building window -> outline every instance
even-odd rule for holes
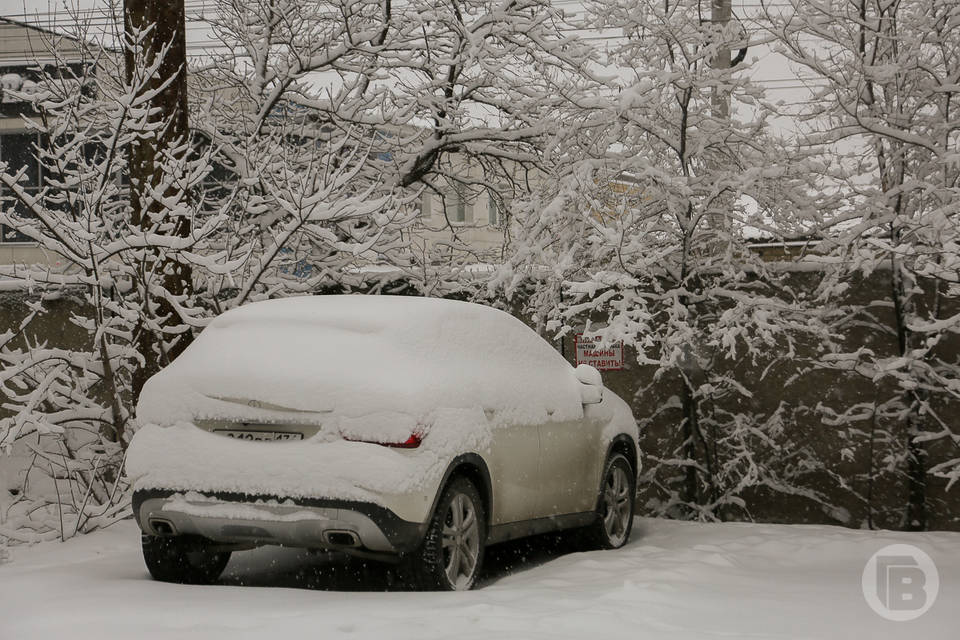
[[[25,169],[25,173],[18,183],[29,195],[36,196],[41,188],[41,164],[37,156],[36,146],[39,142],[38,133],[23,133],[5,133],[0,136],[0,161],[7,164],[6,173],[13,175]],[[0,204],[6,212],[12,211],[26,218],[28,212],[19,201],[11,197],[10,189],[3,186],[0,190]],[[0,243],[20,242],[31,241],[28,237],[7,226],[0,225]]]
[[[211,144],[208,138],[202,134],[196,134],[193,141],[193,158],[209,160],[210,171],[204,176],[200,183],[194,186],[193,202],[198,203],[204,211],[218,211],[227,202],[231,195],[236,182],[236,176],[228,159],[218,152],[205,156]],[[120,175],[125,184],[128,177],[128,172],[124,170]]]
[[[455,187],[452,191],[445,196],[446,208],[446,213],[450,222],[467,222],[467,216],[468,202],[462,187]]]
[[[502,224],[504,220],[503,202],[500,196],[491,191],[488,194],[488,223],[492,226],[498,226]]]
[[[431,215],[431,197],[428,192],[421,195],[419,206],[420,215],[421,219],[429,219]]]

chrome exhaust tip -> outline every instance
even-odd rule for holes
[[[177,535],[177,531],[176,528],[171,521],[159,518],[150,518],[148,521],[150,529],[155,536],[166,537]]]
[[[352,531],[342,530],[326,530],[323,535],[324,540],[328,546],[343,548],[343,547],[354,548],[361,546],[360,541],[356,533]]]

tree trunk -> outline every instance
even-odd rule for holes
[[[185,9],[183,0],[160,2],[153,0],[124,0],[125,56],[125,73],[128,84],[136,84],[139,73],[156,62],[165,46],[169,46],[155,74],[140,86],[143,93],[157,91],[147,103],[152,112],[146,117],[146,125],[159,127],[155,135],[140,135],[129,147],[131,225],[159,234],[186,237],[190,234],[190,219],[183,215],[174,217],[161,199],[154,196],[154,191],[171,171],[179,173],[173,184],[181,184],[189,141],[186,70]],[[192,275],[190,266],[161,250],[152,250],[145,255],[140,266],[143,317],[135,343],[144,361],[133,374],[132,390],[135,403],[146,380],[185,349],[192,337],[189,331],[177,333],[175,328],[183,323],[174,309],[156,290],[159,286],[175,297],[192,294]],[[170,186],[162,195],[163,199],[174,198],[185,202],[189,195]],[[148,29],[147,36],[138,42],[137,33]],[[165,334],[171,342],[165,343]]]
[[[684,469],[684,478],[682,498],[686,504],[699,504],[696,442],[698,411],[697,402],[688,380],[683,379],[682,402],[682,411],[683,415],[682,426],[683,446],[682,444],[683,457],[686,462]]]
[[[926,459],[927,453],[924,445],[916,440],[920,428],[914,417],[914,410],[911,408],[907,437],[907,468],[908,493],[904,524],[903,528],[908,531],[925,531],[928,527],[928,517],[926,499]]]
[[[922,421],[919,411],[920,399],[913,390],[903,394],[903,401],[907,411],[905,442],[907,465],[907,501],[902,528],[909,531],[923,531],[927,529],[926,487],[926,450],[923,444],[915,439],[922,430]],[[908,324],[913,304],[904,282],[901,264],[896,258],[892,258],[891,280],[899,353],[901,357],[907,356],[912,349],[911,333]],[[892,236],[896,239],[899,234],[894,230]]]

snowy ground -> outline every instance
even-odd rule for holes
[[[135,638],[206,639],[270,638],[483,639],[627,638],[892,638],[955,639],[960,628],[960,534],[910,534],[854,531],[832,527],[732,524],[710,525],[638,519],[632,542],[621,551],[578,553],[555,547],[553,538],[537,538],[534,544],[513,544],[493,549],[482,589],[467,593],[384,592],[391,574],[289,550],[265,549],[235,555],[218,587],[188,587],[150,581],[140,557],[138,532],[130,520],[78,540],[14,548],[12,562],[0,566],[0,639],[13,640],[61,638],[106,640]],[[882,619],[865,604],[860,577],[867,559],[883,546],[899,542],[914,544],[932,556],[940,574],[940,595],[932,608],[916,621],[896,623]]]

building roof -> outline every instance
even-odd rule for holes
[[[63,30],[57,30],[26,22],[15,20],[11,18],[0,16],[0,24],[6,24],[25,28],[39,32],[43,34],[70,39],[76,42],[82,42],[82,40],[75,35]]]

